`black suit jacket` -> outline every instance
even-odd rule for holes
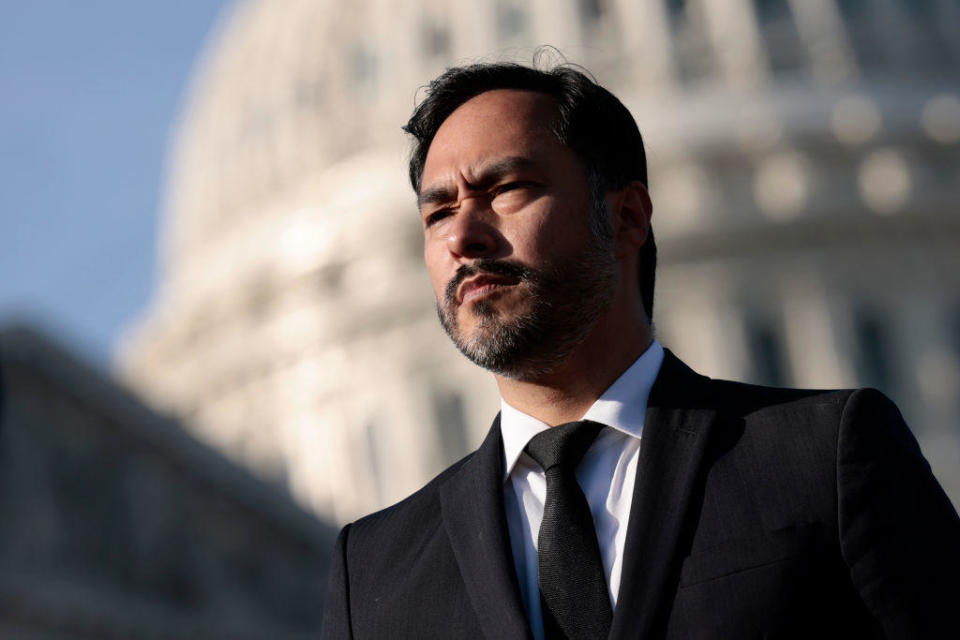
[[[710,379],[696,374],[668,352],[648,401],[611,638],[812,638],[841,637],[960,638],[960,520],[932,474],[895,406],[877,391],[804,391],[767,388]],[[519,640],[530,637],[512,560],[503,504],[503,452],[497,420],[482,445],[403,502],[344,527],[337,542],[324,615],[322,638],[487,638],[491,640]]]

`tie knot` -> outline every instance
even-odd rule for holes
[[[525,451],[546,471],[555,466],[560,465],[562,469],[569,471],[574,470],[599,432],[604,426],[599,423],[585,420],[576,422],[567,423],[550,428],[534,436],[526,446]]]

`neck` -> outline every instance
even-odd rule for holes
[[[549,373],[534,379],[513,379],[496,376],[500,396],[510,405],[551,426],[579,420],[610,385],[643,354],[652,342],[652,330],[645,317],[630,317],[630,324],[606,317],[567,358]]]

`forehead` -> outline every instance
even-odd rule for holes
[[[469,182],[472,173],[483,165],[507,157],[521,157],[536,160],[537,156],[558,152],[558,148],[566,150],[553,133],[552,126],[557,116],[557,109],[553,99],[542,93],[520,90],[492,90],[475,96],[456,109],[440,126],[428,150],[421,183],[424,187],[436,180],[454,180],[456,173],[462,174]]]

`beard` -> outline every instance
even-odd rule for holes
[[[611,246],[594,236],[590,246],[578,254],[557,260],[537,269],[509,261],[482,259],[461,266],[446,287],[443,300],[437,302],[437,312],[443,328],[460,352],[477,365],[503,377],[519,380],[535,380],[553,372],[585,338],[612,302],[616,285],[616,261]],[[480,299],[469,310],[477,321],[473,330],[468,336],[461,330],[458,321],[457,289],[465,279],[481,273],[505,276],[517,280],[515,295],[523,295],[526,308],[509,316],[498,310],[494,300]]]

